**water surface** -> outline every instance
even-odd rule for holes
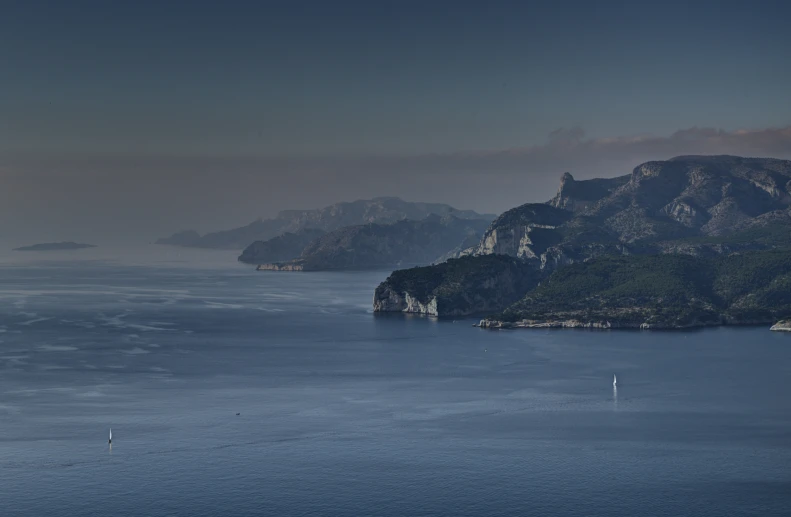
[[[558,515],[600,516],[669,515],[791,515],[791,337],[756,328],[663,333],[620,331],[487,331],[471,327],[472,320],[439,321],[418,317],[372,315],[372,289],[387,273],[258,273],[234,264],[230,254],[204,254],[199,261],[172,251],[158,260],[78,260],[69,255],[36,261],[14,259],[0,264],[0,498],[3,516],[262,515],[381,515],[385,516]],[[106,443],[110,426],[115,440],[111,452]],[[618,373],[618,392],[612,388],[612,373]]]

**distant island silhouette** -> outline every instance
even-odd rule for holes
[[[95,245],[68,241],[63,242],[41,243],[12,249],[15,251],[46,251],[69,250],[97,247]]]

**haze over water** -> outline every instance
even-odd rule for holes
[[[470,327],[472,320],[438,320],[371,314],[372,290],[388,273],[258,273],[233,263],[233,253],[155,248],[156,257],[115,260],[102,248],[66,253],[4,257],[0,269],[0,498],[3,516],[140,515],[377,515],[390,516],[537,515],[631,516],[635,515],[776,516],[791,514],[791,337],[759,328],[726,328],[692,332],[486,331]],[[113,430],[113,450],[106,445],[110,426]],[[617,393],[612,388],[613,372],[618,374]]]

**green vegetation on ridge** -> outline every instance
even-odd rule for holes
[[[441,278],[427,290],[390,290],[387,298],[374,298],[375,311],[443,312],[443,306],[429,307],[411,302],[416,294],[439,293],[446,289],[459,293],[458,285],[466,285],[465,299],[475,301],[467,306],[468,312],[501,312],[494,320],[485,321],[483,326],[577,326],[673,328],[698,325],[768,323],[791,314],[791,160],[721,156],[685,156],[666,161],[652,161],[636,166],[630,175],[607,179],[577,180],[569,173],[563,174],[557,194],[545,204],[528,203],[506,211],[492,222],[480,242],[469,253],[477,257],[505,254],[533,267],[540,285],[524,290],[511,306],[503,306],[506,297],[491,294],[493,282],[487,282],[485,262],[472,262],[452,284],[440,270],[420,272],[426,278]],[[380,293],[388,292],[390,278],[376,290]]]
[[[438,265],[399,270],[392,273],[375,291],[375,299],[385,299],[391,296],[401,297],[405,293],[424,304],[428,304],[432,299],[436,299],[441,315],[456,315],[499,310],[518,300],[523,293],[537,284],[541,274],[529,265],[517,259],[503,255],[482,256],[451,259]]]
[[[623,324],[647,323],[659,326],[680,326],[726,322],[772,321],[791,313],[791,250],[772,250],[709,258],[703,258],[684,255],[606,256],[558,269],[522,299],[494,318],[504,321],[578,319],[588,321],[613,320]]]

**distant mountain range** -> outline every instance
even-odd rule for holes
[[[96,247],[95,245],[79,243],[68,241],[62,242],[42,243],[16,248],[12,251],[47,251],[68,250],[72,250]]]
[[[293,210],[281,211],[276,218],[255,221],[243,227],[201,235],[191,230],[178,232],[169,237],[157,240],[156,244],[163,244],[190,247],[243,250],[256,241],[265,241],[289,233],[298,237],[287,237],[281,242],[284,247],[288,241],[292,246],[299,239],[306,236],[302,230],[320,230],[324,232],[330,232],[346,226],[362,225],[371,223],[384,224],[394,223],[403,220],[421,220],[432,214],[442,216],[451,215],[459,219],[494,219],[495,215],[479,214],[470,210],[458,210],[448,205],[435,203],[407,202],[395,197],[381,197],[373,199],[339,203],[315,210]]]
[[[373,223],[343,227],[312,239],[300,252],[297,259],[282,262],[262,260],[279,255],[285,249],[292,252],[308,237],[305,230],[300,234],[287,234],[265,242],[256,242],[245,250],[238,260],[245,262],[258,263],[258,270],[299,271],[338,270],[388,268],[410,265],[424,265],[443,260],[472,241],[478,240],[489,223],[490,219],[461,219],[451,215],[440,216],[433,214],[421,220],[401,220],[390,224]]]
[[[563,175],[557,195],[546,203],[529,203],[503,213],[492,222],[479,242],[458,254],[464,258],[451,269],[467,273],[448,277],[448,265],[396,271],[375,290],[375,311],[400,311],[444,315],[505,311],[483,322],[484,326],[583,326],[663,328],[729,323],[768,322],[787,312],[791,315],[791,290],[777,286],[791,286],[791,161],[727,156],[684,156],[665,161],[646,162],[628,175],[614,178],[577,181],[568,173]],[[499,255],[513,258],[518,269],[533,279],[519,295],[491,289],[509,269],[485,258]],[[754,272],[752,284],[737,270],[744,269]],[[746,267],[752,263],[765,266],[761,272]],[[701,275],[704,270],[716,271],[710,275]],[[726,258],[737,254],[741,259]]]

